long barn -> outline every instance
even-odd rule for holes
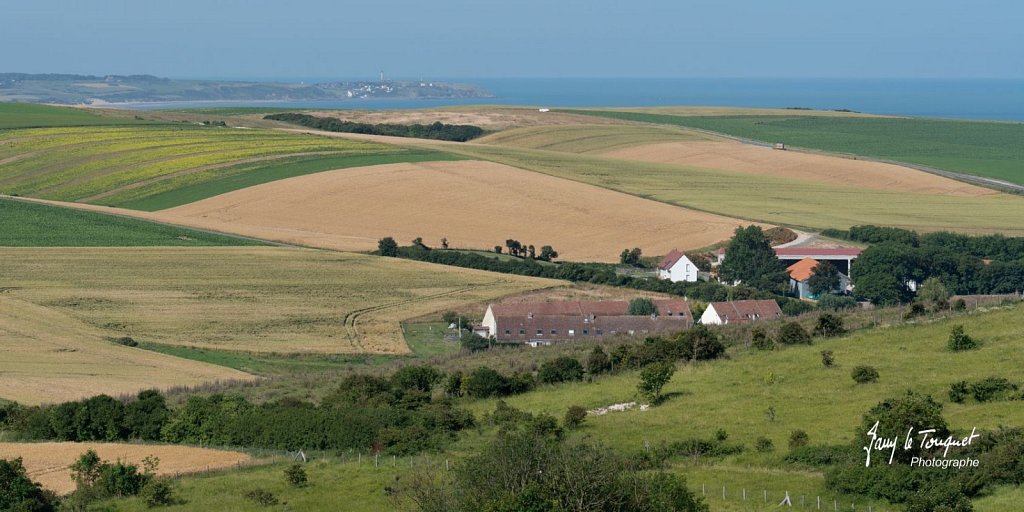
[[[658,315],[632,315],[628,313],[629,301],[565,302],[492,304],[487,309],[482,324],[497,341],[543,342],[562,341],[619,335],[646,335],[678,332],[690,328],[694,323],[689,304],[686,300],[653,300]]]

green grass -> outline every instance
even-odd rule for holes
[[[683,116],[617,111],[576,111],[572,112],[624,120],[662,124],[707,130],[744,138],[772,143],[783,142],[791,146],[898,161],[1024,184],[1024,143],[1024,123],[987,122],[915,118],[877,118],[867,117],[760,115],[726,116]]]
[[[26,103],[0,103],[0,129],[52,127],[67,126],[87,126],[136,124],[142,122],[137,120],[120,118],[105,117],[82,109],[66,107],[59,107]]]
[[[145,211],[155,211],[182,205],[197,201],[235,190],[283,179],[331,170],[393,163],[456,160],[461,158],[434,151],[413,150],[390,154],[355,156],[329,156],[279,161],[270,164],[262,163],[241,165],[233,168],[216,170],[215,177],[208,180],[186,185],[166,191],[119,203],[116,195],[106,200],[123,208]],[[163,186],[174,183],[174,179],[170,179]],[[133,190],[133,195],[139,194]]]
[[[412,352],[412,356],[417,359],[456,353],[461,349],[458,343],[445,340],[445,336],[450,332],[444,322],[412,322],[402,324],[404,339]]]
[[[405,149],[396,146],[292,133],[185,125],[132,127],[52,128],[0,131],[0,192],[48,199],[118,206],[132,204],[152,209],[277,179],[346,166],[389,162],[439,160],[454,158],[438,151]]]
[[[225,236],[123,217],[8,199],[0,199],[0,247],[109,247],[142,246],[226,246],[267,245],[262,242],[242,238]]]

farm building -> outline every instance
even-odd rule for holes
[[[797,292],[799,298],[803,299],[807,298],[812,299],[816,299],[816,297],[811,291],[809,284],[810,277],[814,275],[814,268],[818,266],[819,262],[811,258],[805,258],[787,267],[787,272],[790,277],[790,285],[791,289]],[[848,277],[842,273],[839,272],[840,286],[832,292],[848,291],[850,286],[850,281]]]
[[[646,335],[681,331],[692,327],[694,321],[687,300],[654,300],[658,315],[628,315],[629,302],[624,301],[568,302],[504,304],[493,304],[488,307],[481,325],[488,328],[489,335],[500,341],[519,341],[533,344],[616,335]]]
[[[770,320],[782,318],[783,314],[777,303],[773,300],[740,300],[742,301],[719,302],[710,303],[700,318],[702,325],[744,324],[762,320]]]
[[[836,248],[794,247],[780,247],[774,249],[777,256],[785,265],[789,266],[806,258],[810,258],[819,261],[828,261],[836,267],[844,275],[849,276],[853,260],[857,258],[863,249],[850,247]],[[716,259],[715,266],[721,264],[725,257],[725,248],[721,248],[714,252]]]
[[[698,270],[695,264],[684,254],[674,249],[665,255],[657,265],[659,278],[669,280],[673,282],[696,282],[698,279]]]

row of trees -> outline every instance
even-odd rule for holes
[[[532,259],[538,259],[544,261],[551,261],[558,257],[558,252],[554,250],[552,246],[548,245],[542,246],[539,255],[535,246],[531,244],[526,245],[517,240],[511,239],[506,239],[504,247],[508,249],[508,254],[517,257]],[[502,253],[502,246],[495,245],[495,253]]]
[[[320,130],[343,133],[351,133],[429,139],[463,142],[479,137],[486,132],[481,128],[471,125],[455,125],[436,122],[428,125],[416,124],[407,125],[399,124],[379,124],[359,123],[327,117],[321,117],[297,113],[278,113],[264,116],[264,119],[282,121]]]

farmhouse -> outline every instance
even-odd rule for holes
[[[669,280],[673,282],[696,282],[698,279],[698,269],[690,259],[680,251],[674,249],[665,255],[657,265],[659,278]]]
[[[803,299],[807,298],[814,299],[818,298],[812,292],[809,285],[809,278],[814,275],[814,268],[820,264],[817,260],[810,258],[805,258],[787,267],[787,271],[790,277],[790,285],[791,289],[797,292],[799,298]],[[850,280],[845,274],[839,273],[840,286],[832,292],[849,290],[850,285]]]
[[[777,257],[788,266],[806,258],[810,258],[819,261],[828,261],[836,267],[844,275],[849,276],[853,260],[857,258],[863,249],[850,247],[834,248],[800,247],[779,247],[774,249]],[[716,260],[715,265],[721,264],[725,256],[725,247],[715,251]]]
[[[700,318],[702,325],[744,324],[762,320],[770,320],[782,318],[783,314],[777,303],[773,300],[740,300],[742,301],[719,302],[710,303]]]
[[[629,302],[623,301],[568,302],[507,304],[493,304],[488,307],[481,325],[488,328],[489,335],[500,341],[519,341],[532,344],[616,335],[646,335],[681,331],[690,328],[694,322],[687,300],[653,300],[658,315],[628,315]]]

